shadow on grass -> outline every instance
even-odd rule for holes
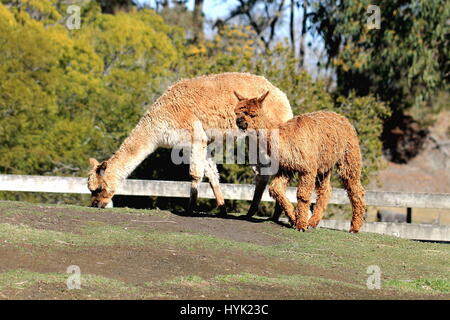
[[[200,212],[198,211],[188,212],[184,210],[170,210],[171,213],[181,217],[204,218],[212,218],[230,220],[247,221],[253,223],[268,223],[272,222],[282,227],[291,229],[292,227],[290,223],[285,221],[279,220],[274,220],[273,218],[261,217],[255,216],[257,217],[249,217],[245,214],[237,215],[238,214],[229,213],[225,215],[218,213],[219,214]]]
[[[218,213],[219,214],[200,212],[198,211],[188,212],[184,210],[170,210],[171,213],[182,217],[205,218],[211,218],[231,220],[247,221],[249,222],[256,223],[273,222],[285,227],[291,227],[290,225],[284,222],[280,221],[274,221],[273,219],[265,217],[248,217],[246,214],[238,215],[231,213],[226,214],[226,215]]]

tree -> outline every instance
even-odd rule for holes
[[[176,46],[183,34],[177,29],[166,25],[161,17],[149,10],[111,15],[102,14],[97,4],[87,8],[81,29],[70,31],[60,22],[65,10],[64,6],[60,7],[61,12],[55,11],[51,1],[30,2],[22,6],[6,6],[0,3],[0,124],[0,173],[19,174],[32,174],[83,175],[88,166],[87,159],[92,156],[104,158],[110,155],[124,139],[146,109],[146,105],[165,89],[165,82],[161,80],[170,72],[170,66],[179,59]]]
[[[291,42],[292,51],[295,53],[295,29],[294,25],[295,21],[295,0],[291,0],[290,5],[289,27],[290,42]]]
[[[97,0],[97,1],[100,5],[102,12],[102,13],[111,14],[115,14],[119,12],[127,12],[135,5],[133,1],[131,0]]]
[[[394,161],[405,162],[418,153],[427,133],[419,126],[413,131],[411,125],[415,123],[411,115],[418,119],[428,119],[431,109],[431,98],[440,90],[444,89],[448,82],[450,74],[450,51],[447,22],[450,17],[450,5],[449,1],[435,0],[353,1],[341,1],[326,0],[317,3],[312,10],[311,17],[315,29],[324,40],[328,56],[328,66],[333,67],[336,72],[339,93],[346,95],[353,90],[361,97],[371,93],[387,103],[392,110],[392,115],[385,125],[384,139],[387,153]],[[369,5],[378,5],[381,13],[381,29],[370,29],[367,22],[368,16],[367,10]],[[409,144],[410,148],[402,149],[403,144]],[[409,138],[406,132],[412,132]]]
[[[305,46],[306,37],[307,33],[308,11],[309,4],[307,0],[303,0],[301,4],[302,12],[301,37],[300,35],[299,44],[299,67],[304,67],[305,61],[305,51],[306,53]]]
[[[285,0],[274,1],[276,0],[269,1],[253,0],[239,0],[239,5],[230,12],[227,18],[223,21],[217,21],[216,26],[221,27],[235,17],[242,17],[245,19],[245,23],[251,26],[253,30],[263,43],[266,50],[269,48],[275,37],[277,24],[281,21],[285,8]]]
[[[193,14],[194,35],[194,42],[197,42],[203,39],[203,0],[195,0]]]

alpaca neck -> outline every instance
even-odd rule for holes
[[[279,127],[280,123],[267,116],[263,113],[258,117],[258,121],[257,126],[258,128],[271,129],[276,129]]]
[[[272,120],[271,118],[264,115],[261,115],[257,124],[257,128],[262,128],[257,130],[258,135],[258,139],[260,146],[264,148],[267,155],[271,157],[273,161],[279,161],[279,138],[280,140],[279,129],[280,123]]]
[[[108,168],[105,173],[117,183],[120,183],[122,180],[127,178],[142,161],[156,149],[159,147],[159,129],[161,126],[161,122],[156,121],[151,112],[147,112],[140,120],[136,127],[131,131],[130,135],[126,138],[117,151],[108,161]]]

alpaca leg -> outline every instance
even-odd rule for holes
[[[358,145],[355,145],[345,156],[338,166],[338,171],[351,203],[353,212],[352,216],[351,225],[349,232],[353,233],[357,233],[360,229],[363,223],[365,211],[365,202],[364,197],[365,191],[361,183],[361,157]]]
[[[293,225],[295,225],[296,221],[294,211],[294,207],[286,196],[286,190],[290,179],[288,176],[281,174],[277,174],[272,181],[269,188],[269,193],[276,201],[284,211]]]
[[[274,212],[271,218],[269,219],[275,222],[278,222],[280,217],[282,213],[282,209],[279,203],[277,202],[276,201]]]
[[[320,182],[317,178],[316,181],[316,193],[317,197],[316,204],[314,207],[313,216],[309,219],[308,226],[314,228],[316,228],[323,216],[324,211],[330,199],[331,195],[331,182],[330,184],[331,171],[327,171],[323,176],[323,178]]]
[[[189,171],[191,178],[191,184],[190,197],[188,206],[187,211],[189,213],[193,212],[193,210],[196,204],[198,196],[198,188],[203,178],[205,171],[207,152],[207,137],[205,132],[200,128],[194,128],[192,144],[190,156],[190,166]]]
[[[255,189],[254,194],[251,205],[247,214],[247,217],[252,217],[258,210],[261,199],[268,182],[269,178],[269,176],[261,174],[259,166],[255,168],[254,167],[255,174],[256,172],[255,179]]]
[[[220,210],[220,214],[226,216],[227,212],[224,199],[220,188],[219,179],[219,175],[216,164],[215,163],[212,158],[207,157],[207,160],[205,168],[205,175],[208,179],[211,187],[215,196],[217,203],[218,206]]]
[[[303,231],[307,230],[308,224],[308,211],[310,207],[312,191],[313,191],[315,183],[315,178],[316,178],[314,174],[307,173],[300,176],[300,179],[297,190],[297,206],[295,210],[296,222],[296,229]]]
[[[191,185],[189,202],[188,206],[186,211],[187,211],[188,214],[192,213],[195,207],[198,197],[198,188],[202,180],[202,177],[195,176],[191,176]]]
[[[344,185],[350,200],[352,207],[353,215],[352,213],[351,227],[349,232],[354,233],[358,232],[362,226],[364,218],[365,210],[365,205],[364,194],[365,192],[363,187],[359,177],[353,177],[349,179],[344,179]]]

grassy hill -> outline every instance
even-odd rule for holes
[[[156,210],[139,210],[119,208],[103,210],[76,206],[46,205],[0,201],[0,299],[96,299],[100,298],[115,299],[348,299],[450,299],[450,246],[446,244],[421,243],[392,237],[365,233],[355,235],[340,231],[322,229],[301,233],[290,228],[260,219],[249,221],[233,215],[225,219],[202,213],[192,216],[184,216],[180,213]],[[69,275],[66,271],[70,265],[79,266],[81,271],[81,290],[68,290],[66,283]],[[368,290],[366,283],[369,276],[367,267],[377,265],[381,271],[381,290]]]

